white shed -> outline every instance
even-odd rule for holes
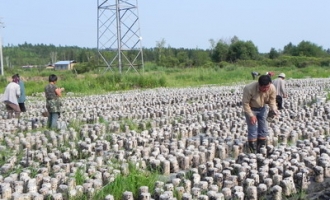
[[[59,61],[55,63],[54,64],[54,69],[57,70],[72,70],[74,65],[76,64],[76,61],[72,60],[68,60],[70,61]]]

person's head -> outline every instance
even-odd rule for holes
[[[283,73],[281,73],[277,76],[280,78],[285,79],[285,74]]]
[[[275,73],[273,72],[266,72],[266,76],[267,75],[271,77],[275,75]]]
[[[20,75],[16,74],[12,76],[12,81],[16,83],[20,82],[19,81],[19,76]]]
[[[55,74],[51,74],[49,77],[49,82],[56,82],[57,80],[57,76]]]
[[[265,92],[269,90],[271,82],[272,82],[271,79],[272,78],[268,75],[261,75],[258,80],[259,85],[259,89],[261,92]]]

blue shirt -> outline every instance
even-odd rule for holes
[[[20,90],[20,95],[18,99],[18,103],[24,103],[26,99],[25,90],[24,82],[20,80],[19,82]]]

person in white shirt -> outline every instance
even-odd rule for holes
[[[7,112],[8,112],[7,117],[9,119],[13,118],[14,117],[19,118],[20,114],[20,108],[18,103],[18,99],[21,93],[20,92],[20,87],[18,83],[19,81],[19,77],[16,76],[18,75],[13,75],[12,78],[12,82],[9,83],[6,87],[2,100],[5,104]]]
[[[276,99],[276,101],[278,109],[279,110],[283,109],[283,98],[287,98],[287,92],[285,84],[285,75],[284,73],[280,73],[277,79],[273,80],[273,83],[276,89],[277,94]]]

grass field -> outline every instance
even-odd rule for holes
[[[78,75],[71,71],[60,71],[33,69],[26,70],[19,68],[15,69],[11,69],[5,72],[5,76],[0,79],[0,84],[3,90],[10,80],[12,74],[19,73],[25,83],[26,91],[27,95],[43,92],[43,88],[48,82],[48,76],[55,73],[59,78],[57,85],[65,88],[66,92],[85,94],[97,94],[115,91],[137,89],[142,89],[162,87],[194,87],[204,85],[230,85],[240,83],[247,83],[253,81],[251,74],[252,71],[256,71],[262,74],[271,71],[275,72],[275,76],[282,72],[286,74],[286,79],[298,79],[310,77],[313,78],[325,78],[330,77],[330,67],[309,66],[304,68],[288,67],[281,67],[281,68],[261,66],[257,67],[245,67],[233,65],[229,65],[222,68],[217,67],[211,68],[166,68],[158,67],[152,64],[145,64],[144,72],[140,74],[134,71],[120,74],[115,71],[109,71],[101,70]]]

